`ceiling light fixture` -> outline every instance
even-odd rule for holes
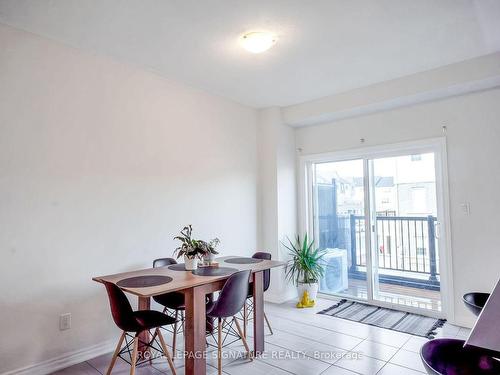
[[[250,52],[255,53],[262,53],[270,48],[276,43],[277,39],[275,36],[270,33],[266,32],[250,32],[245,34],[241,37],[241,41],[243,48]]]

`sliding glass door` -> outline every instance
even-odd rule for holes
[[[367,153],[357,158],[332,154],[306,163],[308,179],[308,227],[314,234],[317,246],[325,250],[325,274],[320,283],[320,293],[351,297],[382,305],[389,305],[438,312],[442,310],[440,252],[439,236],[441,219],[439,189],[440,169],[436,167],[436,151],[432,146],[397,150],[379,150],[371,155]]]
[[[314,188],[314,237],[319,247],[326,250],[326,254],[324,258],[326,271],[320,283],[320,292],[332,294],[341,294],[363,299],[368,299],[367,289],[366,254],[363,250],[366,245],[364,221],[358,218],[364,218],[365,212],[364,163],[362,159],[346,161],[315,163],[313,168]],[[350,272],[357,266],[365,270],[354,277]]]
[[[371,163],[373,179],[373,213],[375,231],[373,249],[374,254],[373,271],[374,280],[373,299],[420,308],[441,311],[439,263],[439,248],[436,236],[436,227],[439,223],[437,211],[435,158],[433,152],[425,153],[374,159]]]

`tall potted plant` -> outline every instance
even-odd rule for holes
[[[205,253],[202,241],[196,240],[192,238],[192,227],[193,226],[189,225],[184,227],[181,231],[179,236],[174,237],[174,240],[179,240],[181,244],[174,252],[177,256],[177,258],[184,257],[184,261],[186,270],[193,270],[197,269],[198,261]]]
[[[288,243],[282,243],[289,251],[290,259],[286,265],[285,272],[286,278],[298,288],[299,299],[303,298],[305,290],[307,292],[310,300],[315,301],[317,296],[319,279],[323,276],[324,272],[322,259],[326,252],[318,248],[314,248],[314,240],[309,241],[306,233],[302,242],[298,235],[293,243],[288,237]]]

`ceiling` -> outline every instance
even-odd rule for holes
[[[45,36],[82,49],[104,54],[164,76],[253,107],[286,106],[404,76],[494,52],[500,50],[500,0],[251,0],[0,0],[0,22]],[[253,30],[267,30],[277,33],[279,41],[273,48],[262,54],[250,54],[241,48],[237,40],[241,34]]]

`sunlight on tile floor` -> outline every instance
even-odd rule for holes
[[[223,373],[233,375],[277,375],[286,374],[309,375],[350,375],[355,374],[378,375],[421,374],[425,372],[418,353],[421,345],[425,342],[425,338],[410,335],[323,315],[315,314],[319,311],[332,305],[334,300],[318,300],[318,305],[312,309],[295,309],[293,301],[278,305],[266,302],[266,311],[274,331],[274,335],[270,335],[266,328],[266,352],[264,356],[251,362],[242,356],[244,349],[240,342],[236,342],[224,350]],[[105,373],[111,357],[109,353],[57,372],[56,375],[96,375]],[[152,364],[139,367],[136,375],[154,375],[171,373],[165,360],[157,359]],[[468,333],[467,329],[447,324],[438,331],[438,337],[464,338]],[[123,375],[130,373],[128,363],[118,360],[112,374]],[[207,362],[207,374],[216,374],[216,359],[210,356]],[[184,374],[182,359],[176,359],[175,364],[179,375]],[[182,350],[183,336],[178,339],[178,350]],[[166,334],[166,339],[171,343],[171,337]],[[251,323],[249,327],[251,337]]]

